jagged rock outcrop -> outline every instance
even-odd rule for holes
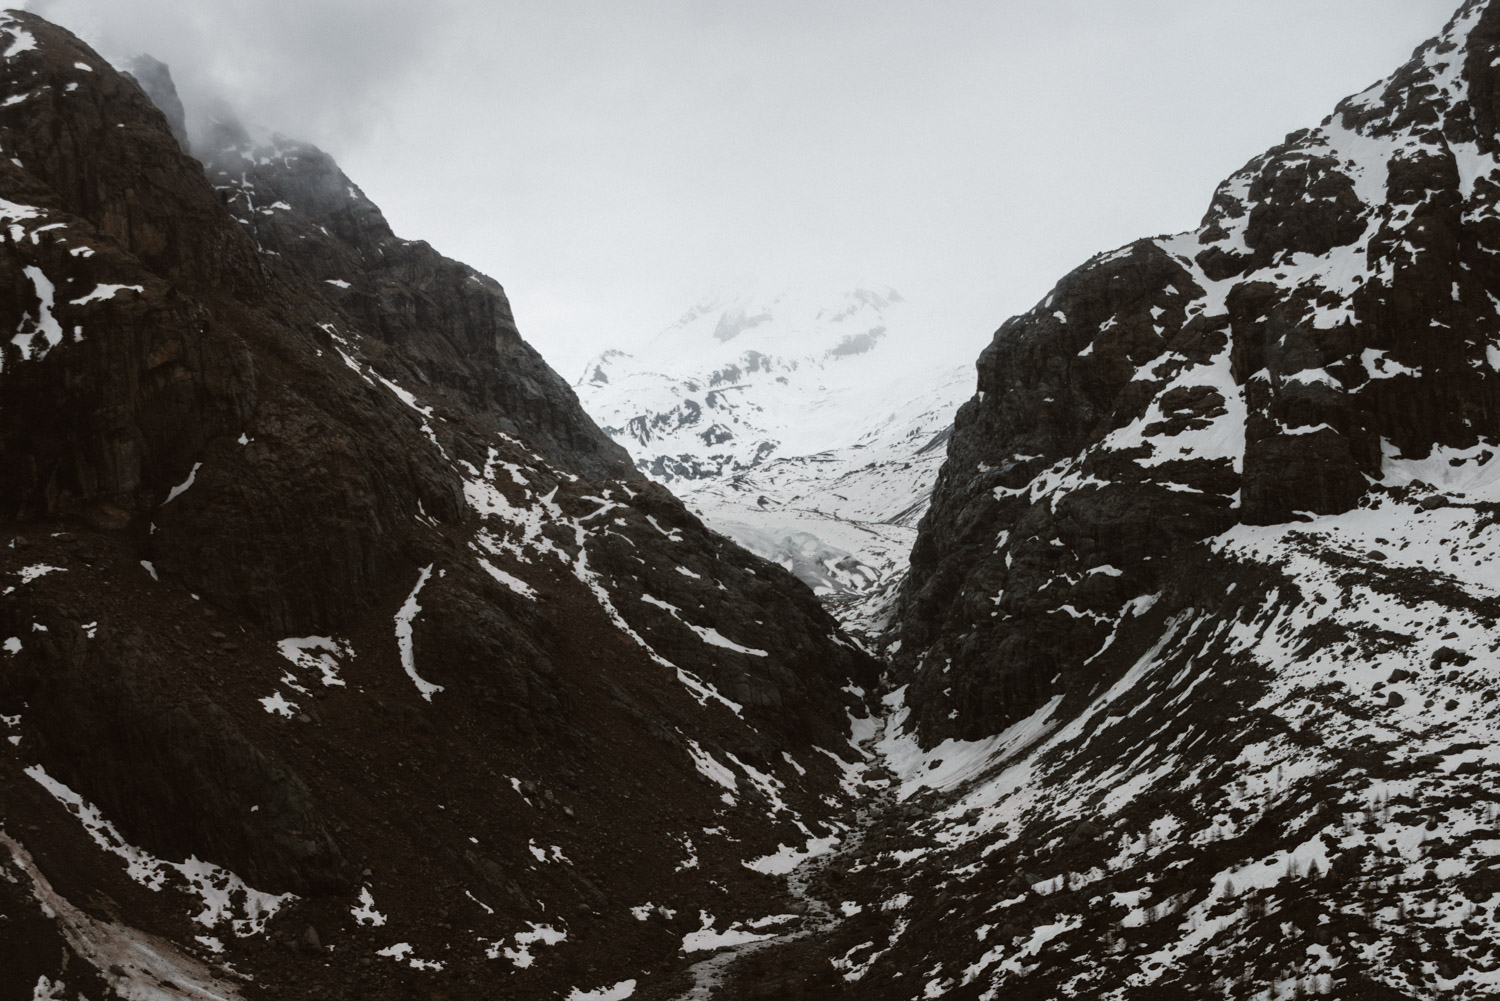
[[[1351,510],[1390,481],[1388,459],[1420,459],[1448,449],[1481,466],[1488,455],[1472,451],[1500,435],[1500,320],[1490,290],[1500,286],[1500,221],[1488,55],[1499,14],[1475,5],[1455,31],[1434,42],[1391,78],[1340,104],[1330,118],[1251,161],[1219,188],[1200,227],[1192,233],[1141,241],[1098,257],[1063,279],[1042,304],[1004,324],[978,362],[978,395],[960,410],[949,456],[915,547],[901,618],[902,658],[914,674],[912,698],[926,741],[984,736],[1029,713],[1056,691],[1094,686],[1126,652],[1101,650],[1132,601],[1162,591],[1205,542],[1237,524],[1273,525]]]
[[[184,151],[192,151],[186,121],[186,110],[178,94],[168,66],[150,55],[143,54],[130,61],[127,71],[157,108],[165,115],[172,134]]]
[[[1398,72],[1250,164],[1220,188],[1200,230],[1135,243],[1075,270],[1034,310],[1005,324],[979,362],[979,394],[962,408],[903,598],[900,644],[908,685],[891,693],[882,748],[900,804],[820,880],[850,917],[817,945],[777,955],[779,971],[836,966],[840,985],[825,996],[873,999],[1401,998],[1443,1001],[1492,997],[1500,910],[1493,775],[1500,738],[1500,583],[1496,577],[1500,439],[1494,395],[1500,375],[1495,68],[1500,59],[1500,5],[1472,0]]]
[[[175,108],[163,73],[138,85],[67,33],[28,13],[0,20],[0,216],[0,325],[10,331],[0,349],[0,801],[0,993],[404,998],[438,983],[449,997],[549,997],[645,977],[679,978],[704,921],[728,931],[779,906],[778,854],[842,837],[832,818],[854,792],[848,715],[876,671],[794,577],[709,532],[665,490],[644,480],[518,333],[501,286],[425,246],[395,237],[377,210],[321,151],[222,124],[218,141],[191,159],[156,103]]]
[[[228,209],[263,254],[276,255],[316,283],[339,310],[380,342],[382,361],[452,405],[483,414],[510,434],[523,436],[544,455],[564,457],[569,465],[592,476],[638,477],[627,451],[597,431],[566,384],[519,335],[505,293],[494,280],[441,255],[424,242],[396,238],[382,214],[323,151],[276,134],[254,137],[232,117],[219,117],[200,151],[211,182],[227,201]]]

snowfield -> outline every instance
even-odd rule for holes
[[[892,290],[857,289],[840,297],[790,290],[768,295],[743,291],[710,296],[657,336],[604,353],[588,365],[574,388],[599,425],[629,449],[642,471],[668,485],[715,528],[758,555],[783,565],[816,591],[849,629],[868,636],[878,632],[903,574],[916,529],[942,460],[954,412],[973,390],[972,346],[934,349],[933,322]]]

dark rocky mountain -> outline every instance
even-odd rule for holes
[[[1500,14],[1470,3],[1455,23],[1391,78],[1344,102],[1320,127],[1293,134],[1221,185],[1198,231],[1139,242],[1094,259],[1062,280],[1041,305],[1005,324],[978,361],[979,394],[963,408],[934,502],[913,555],[913,581],[904,596],[904,660],[915,667],[927,740],[991,733],[996,721],[1023,717],[1064,685],[1092,683],[1099,671],[1078,675],[1081,662],[1100,649],[1127,603],[1158,591],[1232,526],[1284,525],[1373,506],[1437,466],[1434,487],[1482,478],[1500,422],[1500,326],[1492,291],[1500,286],[1496,113],[1492,58]],[[951,661],[962,681],[939,680],[931,667]]]
[[[796,924],[782,875],[791,860],[837,844],[863,759],[848,724],[877,670],[792,576],[711,533],[594,426],[568,387],[520,337],[500,285],[418,242],[402,240],[325,153],[278,137],[258,139],[227,119],[195,160],[161,107],[178,109],[165,69],[142,62],[126,77],[65,31],[15,11],[0,22],[0,323],[10,330],[0,352],[0,792],[0,997],[63,998],[561,997],[641,983],[689,986],[694,952],[757,935],[745,923]]]
[[[1500,871],[1496,870],[1500,583],[1496,562],[1500,435],[1500,6],[1472,0],[1400,70],[1245,166],[1218,188],[1197,231],[1140,241],[1084,263],[1029,312],[1005,323],[978,361],[978,393],[962,407],[902,595],[896,659],[908,686],[894,695],[883,748],[897,776],[906,819],[884,825],[827,874],[858,913],[819,948],[839,966],[852,998],[1486,998],[1497,991]]]
[[[1472,0],[1407,65],[1227,179],[1194,232],[1140,241],[1089,261],[995,335],[958,417],[898,601],[884,682],[792,575],[735,547],[638,474],[518,334],[499,285],[391,232],[377,210],[319,150],[222,120],[195,161],[174,135],[168,77],[144,63],[127,79],[61,30],[21,13],[0,24],[1,320],[16,330],[0,348],[0,749],[0,992],[38,998],[736,998],[1481,999],[1500,991],[1500,805],[1492,786],[1500,755],[1500,465],[1500,6]]]

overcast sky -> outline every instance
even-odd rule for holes
[[[405,237],[422,239],[496,277],[509,291],[522,331],[570,381],[597,349],[637,341],[661,329],[710,291],[739,282],[893,286],[934,316],[932,341],[972,356],[1006,316],[1030,307],[1068,270],[1093,254],[1136,238],[1194,227],[1219,180],[1293,129],[1317,123],[1339,99],[1383,77],[1444,24],[1459,0],[660,0],[424,0],[33,0],[25,6],[74,29],[113,60],[146,50],[169,63],[190,106],[218,91],[251,120],[329,149]]]

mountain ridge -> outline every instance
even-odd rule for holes
[[[979,395],[961,411],[953,445],[963,456],[940,480],[933,520],[959,524],[986,516],[951,509],[986,490],[1002,506],[1042,495],[1078,509],[1077,545],[1101,553],[1080,558],[1079,573],[1105,563],[1111,544],[1091,527],[1107,516],[1127,548],[1159,531],[1176,535],[1186,547],[1238,523],[1269,524],[1350,510],[1379,476],[1386,453],[1420,459],[1434,445],[1462,450],[1477,443],[1476,428],[1493,426],[1498,387],[1484,340],[1467,334],[1496,326],[1481,288],[1491,267],[1482,248],[1489,219],[1463,220],[1447,192],[1461,187],[1452,164],[1425,163],[1424,136],[1450,151],[1451,141],[1425,127],[1438,112],[1415,97],[1433,84],[1457,43],[1441,40],[1389,81],[1343,103],[1319,130],[1305,130],[1251,163],[1219,188],[1201,227],[1193,233],[1132,244],[1097,258],[1065,279],[1041,305],[1008,323],[979,360]],[[950,593],[910,586],[906,656],[924,642],[925,609]],[[914,579],[942,579],[935,548],[951,545],[939,531],[927,534],[914,553]],[[1043,568],[1020,591],[1033,594],[1050,579],[1055,609],[1074,586]],[[1468,101],[1439,90],[1454,109],[1456,134],[1472,136]],[[1337,145],[1366,146],[1369,163],[1328,152]],[[1045,346],[1058,352],[1046,370],[1023,354]],[[1152,543],[1116,562],[1139,568]],[[1414,322],[1440,335],[1422,338],[1401,335]],[[955,484],[960,467],[989,484]],[[1092,493],[1103,509],[1096,514],[1081,506]],[[1008,455],[984,444],[985,439],[1005,441]],[[1438,263],[1416,262],[1424,245]],[[1014,547],[997,555],[1016,561],[1023,553]],[[1042,528],[1041,545],[1050,546],[1052,528]],[[1477,242],[1462,251],[1456,234]],[[1476,179],[1482,196],[1495,182]],[[1451,285],[1473,286],[1457,299]]]
[[[1493,82],[1500,7],[1473,0],[1392,76],[1342,103],[1321,126],[1296,132],[1220,185],[1198,230],[1131,243],[1076,268],[1032,309],[1004,323],[978,361],[978,393],[962,406],[899,602],[890,714],[879,742],[902,805],[826,875],[859,912],[806,962],[834,960],[849,997],[1056,998],[1485,998],[1495,989],[1494,805],[1487,786],[1496,744],[1495,457],[1500,447],[1495,201],[1500,197]]]
[[[795,578],[710,533],[665,490],[645,481],[517,332],[501,286],[419,243],[401,240],[331,160],[308,145],[257,139],[225,120],[201,167],[140,87],[62,29],[18,11],[0,21],[5,236],[0,320],[18,332],[0,347],[0,492],[7,528],[0,549],[0,872],[0,991],[50,997],[406,997],[421,991],[486,992],[498,980],[510,996],[547,998],[648,977],[690,985],[695,951],[789,906],[783,856],[823,852],[850,835],[838,819],[863,774],[848,718],[876,670]]]

